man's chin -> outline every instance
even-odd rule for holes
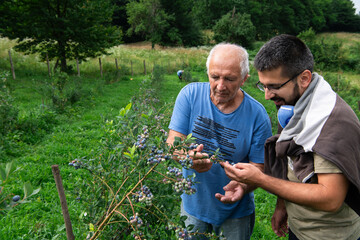
[[[281,107],[279,106],[285,105],[284,101],[279,100],[281,101],[274,101],[276,100],[273,101],[277,107]]]
[[[216,102],[221,103],[225,103],[229,101],[229,96],[227,95],[225,96],[216,96],[215,98]]]

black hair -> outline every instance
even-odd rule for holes
[[[260,72],[265,71],[270,71],[282,67],[282,75],[285,77],[291,77],[295,75],[300,73],[305,70],[313,71],[314,61],[313,55],[310,50],[302,40],[292,35],[283,34],[274,37],[264,44],[255,57],[254,64],[255,68]]]

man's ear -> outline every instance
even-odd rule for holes
[[[310,84],[312,79],[312,75],[311,71],[307,70],[305,70],[305,71],[301,73],[299,77],[300,77],[300,83],[299,83],[302,88],[306,89],[309,85]]]
[[[242,84],[243,85],[250,76],[248,73],[244,78]]]

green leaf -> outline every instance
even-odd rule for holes
[[[148,119],[150,117],[148,115],[144,114],[140,115],[144,118]]]
[[[126,152],[124,152],[125,157],[127,157],[131,159],[132,159],[132,155],[130,153]]]
[[[194,224],[191,224],[187,226],[187,228],[190,232],[195,226]]]
[[[33,193],[33,189],[30,183],[28,182],[27,181],[24,185],[24,191],[25,197],[23,198],[26,198]]]
[[[132,105],[131,101],[125,108],[126,112],[126,113],[131,109]]]
[[[136,148],[136,147],[134,144],[133,147],[130,149],[129,149],[131,153],[132,157],[134,155]]]
[[[6,175],[7,176],[5,171],[1,166],[0,169],[0,175],[3,181],[7,180],[6,179]]]
[[[185,221],[188,217],[184,215],[180,217],[180,221]]]
[[[38,193],[41,189],[42,188],[37,188],[39,189],[34,190],[28,197],[32,196]]]
[[[124,117],[126,113],[126,111],[123,107],[120,111],[120,116]]]
[[[10,162],[6,164],[6,169],[5,172],[6,170],[6,175],[9,176],[9,175],[13,170],[13,162]]]

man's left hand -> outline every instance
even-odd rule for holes
[[[216,193],[215,196],[221,202],[229,204],[234,203],[242,199],[245,193],[245,191],[240,183],[236,181],[232,181],[224,187],[225,195],[219,194],[221,193]]]

